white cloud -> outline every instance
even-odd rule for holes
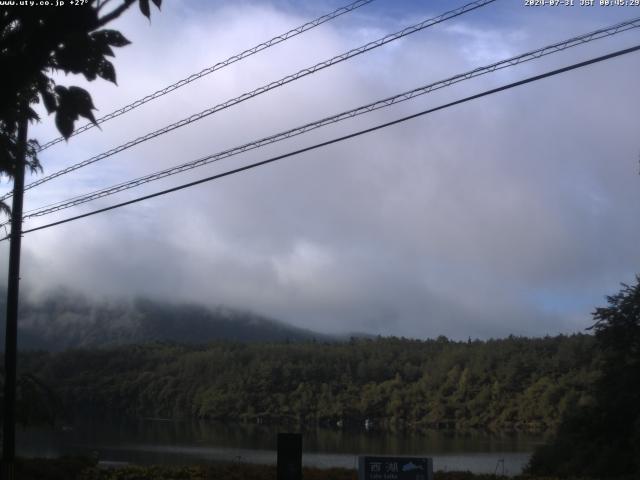
[[[246,308],[321,331],[363,330],[419,337],[445,334],[459,338],[577,331],[589,324],[585,296],[597,303],[638,269],[640,179],[637,175],[637,57],[629,57],[443,111],[411,122],[195,188],[105,214],[25,236],[22,277],[26,288],[36,292],[61,284],[96,296],[139,293]],[[382,49],[296,82],[29,192],[27,208],[182,162],[334,113],[541,45],[529,43],[541,26],[532,22],[525,30],[486,30],[471,17],[446,28],[434,28],[406,39],[398,49]],[[182,12],[175,4],[154,17],[152,25],[133,13],[120,26],[134,42],[116,58],[120,87],[96,83],[89,86],[102,113],[227,56],[303,22],[300,18],[269,6],[236,4],[197,15]],[[47,173],[355,46],[352,39],[379,30],[381,25],[362,16],[322,27],[197,82],[42,155]],[[590,56],[587,48],[481,79],[326,129],[100,202],[104,205],[257,160],[439,104],[538,71]],[[557,312],[532,294],[550,289],[570,306]],[[51,120],[33,130],[42,138],[54,136]],[[608,39],[592,51],[613,49],[629,39]],[[545,36],[561,39],[566,33],[546,31]]]

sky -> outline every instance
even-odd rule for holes
[[[592,323],[591,312],[640,272],[640,141],[638,135],[640,52],[429,114],[395,126],[168,195],[23,236],[21,292],[26,299],[63,286],[95,298],[147,297],[240,308],[323,333],[361,332],[422,338],[444,335],[458,339],[584,332]],[[26,192],[25,211],[216,152],[640,15],[640,7],[558,6],[527,6],[521,0],[498,1],[294,82]],[[91,92],[99,116],[345,4],[337,1],[165,1],[161,13],[154,9],[150,22],[134,9],[112,25],[133,42],[115,53],[118,86],[60,74],[58,84],[83,86]],[[377,1],[206,77],[41,154],[45,175],[336,55],[464,4],[460,1]],[[468,81],[422,97],[79,207],[25,222],[27,229],[318,143],[524,78],[640,43],[639,28]],[[58,136],[52,118],[45,115],[29,134],[43,142]],[[0,243],[1,278],[6,278],[8,244]]]

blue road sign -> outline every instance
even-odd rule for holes
[[[387,456],[359,456],[358,480],[433,480],[433,463],[431,458]]]

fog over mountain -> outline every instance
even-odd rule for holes
[[[195,304],[173,303],[140,298],[130,300],[116,299],[97,301],[80,294],[58,289],[33,301],[26,301],[21,305],[18,337],[20,350],[40,350],[59,351],[71,348],[90,348],[156,342],[171,342],[191,344],[204,344],[218,340],[249,342],[262,341],[319,341],[336,340],[336,338],[299,328],[249,312],[220,307],[210,308]],[[2,292],[0,306],[4,313],[6,293]],[[0,335],[4,347],[4,328]]]

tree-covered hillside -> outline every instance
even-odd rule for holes
[[[23,354],[19,363],[23,371],[33,372],[51,386],[60,398],[67,414],[84,410],[117,412],[130,415],[161,417],[195,417],[238,421],[265,422],[286,421],[334,426],[341,420],[345,426],[360,426],[367,417],[379,428],[466,428],[547,430],[555,428],[563,412],[593,401],[588,388],[597,376],[592,336],[576,335],[538,339],[516,338],[486,341],[452,342],[443,337],[425,341],[390,338],[352,340],[344,343],[267,343],[245,344],[215,343],[205,347],[164,344],[121,347],[105,350]]]

